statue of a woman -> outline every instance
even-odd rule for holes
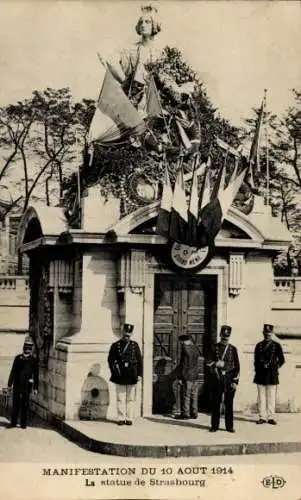
[[[117,61],[112,61],[108,63],[112,73],[121,84],[124,90],[141,113],[145,108],[145,86],[148,80],[149,70],[154,63],[159,60],[162,55],[162,48],[156,39],[156,35],[161,31],[161,26],[157,19],[157,10],[150,5],[141,7],[142,14],[139,19],[136,26],[136,33],[141,36],[140,40],[133,45],[122,50]],[[162,71],[155,75],[162,87],[176,102],[180,102],[182,94],[188,94],[188,86],[182,87],[175,82],[173,78]]]

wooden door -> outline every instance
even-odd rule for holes
[[[205,384],[204,358],[212,340],[215,340],[216,322],[216,278],[211,276],[189,276],[181,277],[173,275],[157,275],[155,282],[154,313],[153,367],[153,413],[167,414],[180,412],[179,390],[175,374],[175,370],[179,362],[180,348],[178,337],[182,334],[189,334],[199,350],[201,361],[199,377],[200,381],[200,403],[203,399]]]

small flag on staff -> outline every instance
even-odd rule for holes
[[[228,144],[223,140],[218,137],[216,137],[216,142],[219,147],[225,151],[231,154],[235,157],[239,158],[241,154],[239,149],[234,148]]]
[[[191,187],[188,214],[187,242],[188,245],[193,246],[198,246],[198,221],[199,201],[198,178],[198,162],[199,160],[198,155],[195,160]]]
[[[233,180],[232,179],[226,189],[220,190],[216,196],[212,197],[209,203],[201,209],[199,220],[199,240],[203,242],[204,236],[209,246],[214,245],[214,240],[220,229],[223,221],[242,183],[248,168],[244,168],[242,172]]]
[[[224,163],[220,168],[215,182],[213,188],[211,196],[211,198],[217,198],[221,192],[225,189],[226,167],[226,162],[224,162]]]
[[[169,237],[171,240],[176,241],[180,243],[186,243],[188,222],[188,215],[187,206],[184,183],[183,169],[181,164],[178,172],[175,184],[172,203],[170,220]]]
[[[183,146],[186,151],[188,151],[192,148],[192,144],[179,120],[176,119],[176,123],[178,130],[182,146]]]
[[[138,112],[123,91],[119,84],[113,76],[107,67],[101,91],[97,103],[96,109],[90,127],[88,135],[88,139],[90,143],[96,141],[105,144],[117,141],[132,135],[141,135],[146,129],[145,124]]]
[[[199,208],[200,210],[206,206],[209,202],[211,197],[210,174],[210,172],[211,160],[209,156],[207,163],[206,169],[204,174],[202,187],[200,197]]]
[[[165,165],[164,179],[163,184],[162,195],[159,213],[157,218],[156,233],[167,238],[169,235],[170,220],[172,204],[173,197],[173,193],[170,181],[167,165]]]
[[[261,126],[262,124],[265,105],[266,98],[264,95],[261,105],[256,122],[255,132],[254,135],[250,150],[249,157],[249,163],[251,168],[253,169],[254,165],[256,165],[256,170],[259,171],[260,170],[259,153],[259,146],[260,138]]]

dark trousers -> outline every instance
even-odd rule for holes
[[[214,391],[212,393],[212,406],[211,427],[215,430],[219,429],[220,421],[220,414],[222,398],[224,394],[225,421],[225,426],[227,431],[233,429],[233,405],[235,390],[232,390],[229,388],[224,389],[223,387],[216,386]]]
[[[20,412],[20,423],[21,427],[26,427],[27,423],[29,403],[29,392],[27,391],[13,390],[13,399],[11,419],[11,425],[16,425],[18,418]]]
[[[198,391],[199,385],[198,381],[187,381],[183,379],[181,389],[181,413],[187,417],[194,416],[198,414]]]

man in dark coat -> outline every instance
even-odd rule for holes
[[[25,429],[27,427],[27,423],[29,403],[29,399],[32,388],[36,395],[38,388],[38,362],[32,355],[33,343],[30,337],[26,337],[23,347],[23,353],[16,356],[9,376],[8,385],[9,388],[13,387],[13,401],[11,419],[11,427],[16,427],[19,413],[20,413],[20,422],[21,428]]]
[[[220,419],[220,411],[222,399],[224,400],[225,416],[225,424],[227,432],[235,432],[233,424],[233,404],[236,388],[239,380],[240,366],[239,359],[236,347],[228,343],[232,328],[226,325],[222,325],[220,333],[220,341],[213,348],[206,363],[210,371],[210,381],[212,400],[212,411],[210,432],[215,432],[219,429]]]
[[[133,411],[136,400],[136,386],[138,379],[142,377],[142,358],[140,349],[138,343],[130,339],[133,332],[134,326],[126,323],[123,327],[123,335],[121,339],[111,345],[108,358],[108,362],[111,373],[111,381],[116,384],[117,403],[118,425],[132,425]]]
[[[256,423],[261,424],[267,422],[272,425],[276,425],[275,417],[274,419],[276,402],[276,390],[279,380],[278,369],[284,364],[285,360],[282,348],[280,344],[272,339],[273,329],[273,325],[269,324],[264,324],[263,330],[264,340],[258,343],[255,348],[254,357],[254,362],[255,374],[254,381],[257,385],[258,393],[258,399],[259,419]]]
[[[180,380],[181,386],[181,414],[176,418],[187,419],[191,418],[196,419],[198,415],[198,394],[199,384],[198,380],[199,370],[199,353],[197,348],[189,335],[181,335],[179,338],[182,344],[179,364],[176,370],[178,379]]]

